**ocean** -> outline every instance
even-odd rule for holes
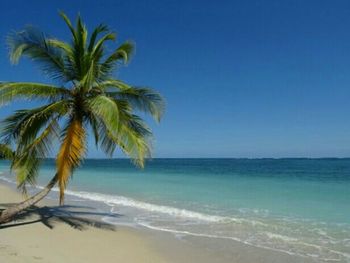
[[[72,201],[96,206],[101,211],[105,212],[100,219],[112,224],[123,224],[171,233],[182,239],[190,236],[225,241],[229,250],[229,243],[234,241],[317,260],[331,260],[339,262],[350,262],[350,159],[154,159],[148,162],[144,170],[136,169],[128,159],[87,159],[75,173],[71,180],[66,194],[67,202]],[[47,160],[41,170],[37,185],[44,186],[54,174],[54,160]],[[0,170],[3,174],[0,179],[14,183],[14,177],[8,174],[9,166],[8,162],[0,161]],[[57,188],[49,197],[57,198]],[[121,216],[109,216],[116,213]]]

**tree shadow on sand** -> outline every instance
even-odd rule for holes
[[[89,227],[95,227],[97,228],[115,231],[115,226],[101,221],[101,220],[96,219],[97,217],[106,216],[114,218],[122,217],[122,215],[114,213],[109,213],[97,212],[94,208],[86,206],[78,206],[64,205],[66,206],[61,206],[47,207],[49,206],[40,207],[34,206],[24,211],[16,216],[12,222],[6,224],[0,225],[0,230],[2,229],[21,226],[26,225],[37,223],[41,223],[50,229],[54,228],[55,224],[59,223],[63,223],[68,225],[73,228],[81,231],[86,229]],[[1,204],[0,207],[7,207],[13,204]],[[0,213],[3,209],[0,209]]]

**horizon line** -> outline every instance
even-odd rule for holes
[[[260,160],[267,159],[275,160],[288,159],[350,159],[350,155],[349,157],[162,157],[146,158],[147,161],[151,161],[157,159],[236,159],[253,160],[262,159]],[[83,159],[88,160],[132,160],[131,158],[125,157],[112,157],[108,158],[104,157],[100,158],[101,157],[89,157]],[[45,159],[57,159],[52,157],[47,157],[49,158],[42,158]]]

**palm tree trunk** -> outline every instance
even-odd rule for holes
[[[57,175],[55,175],[48,184],[43,190],[24,201],[18,204],[16,204],[2,211],[0,215],[0,224],[9,222],[10,221],[19,213],[32,206],[41,200],[47,195],[57,182],[58,180]]]

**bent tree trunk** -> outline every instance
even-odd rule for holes
[[[57,175],[54,176],[48,184],[43,190],[24,201],[18,204],[16,204],[2,211],[0,215],[0,224],[9,222],[10,221],[19,213],[32,206],[41,200],[47,195],[57,182],[58,178],[57,179]]]

